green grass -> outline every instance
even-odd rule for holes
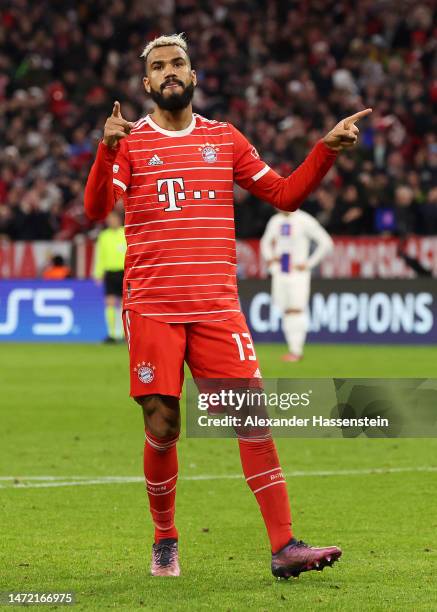
[[[179,444],[180,476],[177,500],[177,521],[180,533],[180,553],[183,576],[179,579],[157,580],[148,576],[152,532],[143,483],[103,484],[46,488],[19,487],[11,481],[0,482],[0,591],[22,591],[75,590],[78,610],[98,610],[106,608],[133,610],[318,610],[436,610],[435,577],[437,519],[432,509],[435,498],[437,473],[416,471],[322,476],[308,475],[287,478],[296,535],[315,544],[339,544],[345,550],[341,563],[322,573],[304,573],[299,580],[278,583],[270,575],[268,542],[255,500],[242,479],[188,480],[190,476],[239,474],[241,470],[235,440],[195,440],[182,437]],[[11,345],[0,347],[0,476],[14,476],[24,485],[26,476],[142,476],[143,425],[139,409],[129,398],[126,347],[71,345]],[[304,362],[285,365],[278,359],[284,347],[258,344],[257,350],[264,377],[372,376],[377,377],[437,377],[436,348],[401,347],[308,346]],[[436,440],[380,439],[330,440],[278,439],[277,444],[285,472],[386,468],[408,468],[436,466]]]

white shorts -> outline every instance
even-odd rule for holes
[[[301,310],[305,311],[309,302],[311,273],[308,271],[295,271],[287,274],[281,273],[275,273],[272,277],[272,302],[280,309],[282,313],[290,309],[297,310]]]

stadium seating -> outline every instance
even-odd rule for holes
[[[374,234],[378,235],[437,234],[437,192],[436,185],[437,147],[432,109],[437,100],[431,3],[416,3],[407,18],[384,3],[356,3],[351,0],[308,2],[225,0],[144,2],[140,0],[105,0],[53,3],[46,0],[6,0],[0,23],[2,38],[0,53],[0,137],[3,144],[0,154],[0,237],[16,240],[70,239],[79,233],[92,234],[94,227],[83,214],[83,187],[101,131],[115,97],[121,101],[126,118],[133,120],[147,113],[150,107],[141,87],[143,66],[139,56],[145,43],[161,32],[186,31],[199,83],[195,97],[195,109],[208,117],[230,120],[251,139],[266,161],[282,173],[288,173],[301,162],[309,148],[339,118],[368,105],[375,110],[362,129],[361,147],[354,153],[343,155],[322,185],[304,206],[332,233],[342,235]],[[272,209],[242,191],[236,197],[237,236],[243,238],[260,237]]]

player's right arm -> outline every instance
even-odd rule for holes
[[[275,247],[277,232],[277,221],[278,215],[273,215],[268,222],[263,235],[260,242],[260,248],[262,257],[266,263],[271,273],[273,271],[274,265],[278,260],[275,256]]]
[[[95,161],[90,171],[85,189],[84,200],[85,210],[88,217],[94,220],[103,220],[113,208],[116,201],[122,197],[130,182],[130,165],[127,145],[124,139],[130,132],[134,124],[127,121],[121,116],[120,102],[115,102],[112,113],[105,123],[103,139],[99,144]]]

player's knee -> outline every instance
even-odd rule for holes
[[[160,438],[172,438],[178,436],[180,432],[180,427],[179,423],[172,423],[167,421],[163,419],[148,425],[148,429],[155,437]]]
[[[134,398],[142,407],[143,411],[145,427],[152,435],[158,438],[164,438],[177,436],[180,431],[180,417],[179,402],[176,398],[168,396],[152,395]]]

